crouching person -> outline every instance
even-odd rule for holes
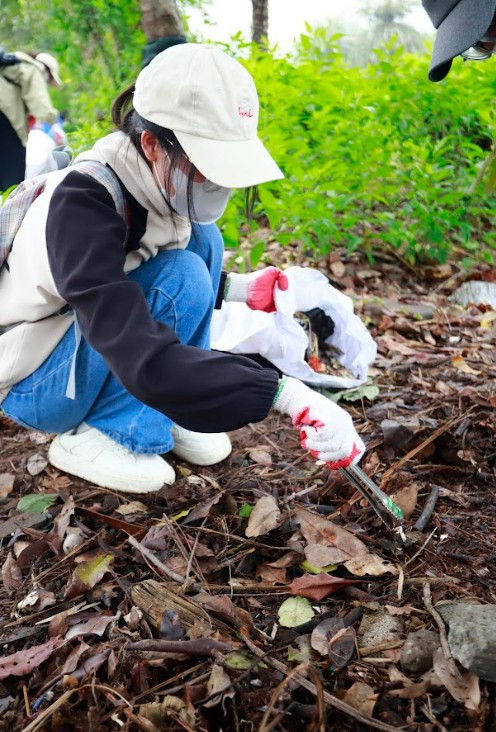
[[[258,99],[253,80],[241,64],[214,46],[183,43],[162,52],[139,74],[135,86],[122,93],[111,110],[117,131],[101,139],[70,168],[49,174],[45,187],[26,212],[0,277],[0,395],[2,412],[19,424],[56,435],[48,451],[51,465],[104,487],[135,493],[156,491],[175,480],[174,470],[162,456],[170,451],[194,465],[210,465],[224,460],[232,450],[227,432],[264,419],[272,408],[290,416],[300,433],[303,447],[336,468],[358,461],[364,448],[347,412],[293,378],[284,378],[242,356],[209,351],[209,333],[212,311],[223,298],[246,302],[252,309],[274,310],[274,289],[287,287],[286,276],[273,266],[249,275],[226,275],[221,272],[223,243],[215,222],[223,213],[233,188],[245,188],[283,176],[257,135]],[[82,168],[88,160],[100,166],[103,175],[94,177]]]

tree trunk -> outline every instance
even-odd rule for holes
[[[184,34],[184,30],[181,18],[175,0],[140,0],[142,23],[142,28],[148,42],[164,37]]]
[[[252,41],[264,46],[263,39],[268,39],[268,6],[269,0],[252,0]]]

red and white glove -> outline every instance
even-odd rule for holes
[[[280,389],[273,404],[273,408],[290,416],[295,427],[299,430],[302,447],[309,450],[313,457],[325,461],[332,470],[346,467],[359,461],[365,450],[365,446],[355,429],[351,418],[347,412],[324,396],[314,391],[297,379],[285,376],[280,383]]]
[[[269,266],[265,269],[248,274],[228,273],[224,297],[225,302],[242,302],[247,304],[251,309],[263,311],[269,313],[276,311],[274,292],[276,285],[281,290],[287,290],[289,285],[287,276],[279,269],[273,266]]]

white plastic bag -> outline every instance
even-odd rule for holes
[[[39,175],[53,171],[57,169],[57,164],[52,154],[55,146],[55,143],[51,137],[38,129],[34,129],[29,132],[26,150],[26,162],[25,179],[33,178]]]
[[[287,291],[276,290],[275,299],[277,312],[271,314],[252,310],[242,303],[223,303],[222,309],[214,311],[211,328],[211,348],[218,350],[241,354],[260,354],[287,375],[295,377],[310,385],[335,388],[351,388],[363,384],[367,379],[368,368],[376,357],[376,345],[360,318],[354,314],[352,300],[330,285],[326,276],[317,270],[292,266],[284,271],[290,283]],[[305,352],[309,345],[307,334],[292,315],[297,312],[305,312],[320,307],[335,323],[334,333],[325,341],[341,354],[337,358],[354,378],[314,372],[305,360]]]

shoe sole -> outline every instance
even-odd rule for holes
[[[202,466],[210,466],[219,463],[228,457],[232,451],[232,446],[230,440],[228,439],[222,448],[213,449],[209,452],[202,449],[201,455],[195,448],[189,449],[180,445],[175,445],[171,450],[171,452],[181,459],[193,465]]]
[[[81,459],[67,452],[56,439],[51,443],[48,453],[48,459],[51,465],[58,469],[85,480],[101,487],[112,489],[125,493],[136,494],[145,494],[159,491],[165,485],[172,485],[175,481],[175,474],[172,468],[166,463],[170,470],[170,475],[165,477],[162,482],[136,478],[130,481],[129,476],[110,475],[93,464],[86,467],[82,463]]]

